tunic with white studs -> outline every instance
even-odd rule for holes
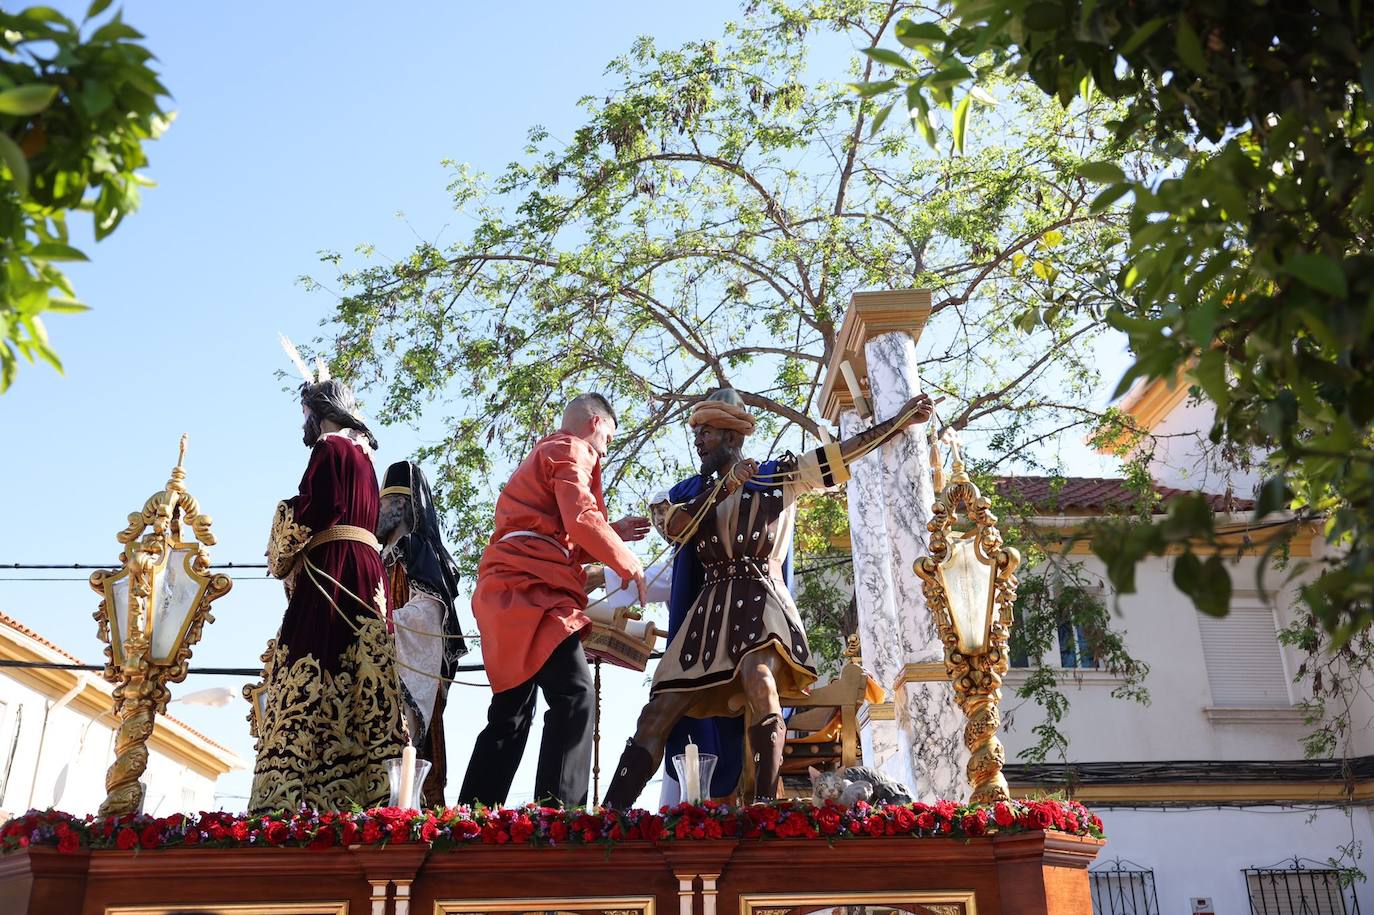
[[[702,588],[656,670],[651,692],[698,692],[684,714],[695,717],[744,714],[737,677],[740,666],[753,652],[774,651],[786,662],[776,684],[781,698],[804,698],[817,675],[800,616],[785,583],[782,567],[790,552],[798,496],[838,485],[849,479],[838,446],[831,444],[796,457],[791,454],[761,464],[757,475],[766,481],[748,484],[730,495],[722,488],[713,496],[709,485],[702,495],[678,504],[662,498],[650,507],[654,527],[668,540],[668,523],[682,511],[690,518],[704,513],[696,531],[678,543],[678,548],[695,552],[705,572]]]

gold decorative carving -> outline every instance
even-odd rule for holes
[[[894,686],[899,689],[908,683],[925,682],[943,682],[949,678],[944,663],[938,662],[906,663],[897,678]]]
[[[106,643],[104,679],[117,685],[113,691],[114,713],[119,721],[115,745],[116,757],[106,776],[107,798],[98,811],[104,816],[138,812],[144,799],[140,780],[149,759],[146,743],[153,730],[154,715],[165,713],[170,696],[168,684],[184,681],[192,648],[200,640],[204,624],[213,621],[209,606],[233,587],[228,575],[210,573],[208,548],[217,542],[210,530],[211,520],[185,488],[184,461],[188,436],[182,435],[178,460],[164,489],[147,499],[141,511],[129,514],[127,527],[115,536],[125,547],[119,558],[123,569],[97,571],[89,577],[91,588],[103,596],[94,617],[98,624],[98,636]],[[149,632],[161,621],[152,619],[155,586],[178,555],[184,556],[182,572],[197,589],[192,608],[178,630],[170,657],[154,657]],[[120,588],[126,589],[124,625],[128,631],[115,632]],[[195,540],[182,540],[182,525],[188,527]]]
[[[895,910],[940,915],[977,915],[975,893],[967,890],[938,890],[914,892],[819,892],[795,894],[745,894],[739,898],[739,915],[790,915],[797,912],[806,915],[832,915],[833,911],[846,910],[869,911]]]
[[[635,896],[631,897],[588,897],[546,898],[534,897],[518,899],[435,900],[434,915],[485,915],[496,912],[512,912],[545,915],[551,913],[585,913],[589,915],[655,915],[655,900],[653,896]]]
[[[265,651],[259,656],[264,665],[262,677],[256,684],[246,684],[241,691],[242,697],[251,705],[247,720],[250,726],[250,734],[256,741],[261,735],[261,711],[265,696],[266,686],[270,676],[268,665],[276,650],[277,641],[275,638],[268,641]]]
[[[269,572],[276,578],[290,582],[294,579],[298,566],[299,557],[311,539],[312,532],[309,528],[295,522],[293,509],[287,500],[278,503],[274,513],[266,554]]]
[[[257,757],[249,810],[295,809],[303,803],[320,810],[345,810],[355,803],[365,807],[385,803],[390,788],[383,761],[398,755],[407,742],[399,709],[403,707],[397,679],[383,672],[395,670],[394,643],[380,617],[359,616],[357,637],[340,658],[339,669],[331,674],[313,655],[305,654],[288,663],[286,646],[273,645],[264,668],[265,710],[258,724]]]
[[[349,905],[347,901],[321,901],[314,902],[258,903],[218,903],[210,907],[203,903],[170,905],[166,904],[148,905],[143,904],[107,906],[103,915],[173,915],[180,912],[189,915],[200,915],[211,910],[218,915],[349,915]]]
[[[972,789],[972,803],[991,803],[1011,797],[1002,770],[1006,754],[996,735],[1000,722],[1001,683],[1010,663],[1007,648],[1018,581],[1014,573],[1021,561],[1018,551],[1004,545],[989,503],[969,478],[961,461],[955,460],[951,481],[937,497],[928,527],[931,535],[928,555],[916,561],[914,569],[923,582],[923,591],[944,647],[946,672],[953,684],[956,700],[967,716],[964,740],[971,754],[966,771]],[[971,540],[975,558],[989,568],[993,577],[986,642],[978,652],[963,653],[940,566],[951,556],[951,538]],[[973,527],[963,534],[954,528],[961,510]]]

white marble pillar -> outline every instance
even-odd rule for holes
[[[915,784],[911,786],[923,801],[941,798],[963,800],[968,790],[965,773],[968,752],[963,743],[964,716],[953,701],[952,688],[946,679],[920,679],[943,666],[943,648],[914,570],[915,561],[927,554],[928,529],[934,498],[924,424],[901,433],[881,449],[882,491],[892,593],[902,645],[902,672],[887,684],[893,688],[898,733],[908,746]],[[872,336],[865,344],[868,380],[877,420],[892,417],[920,390],[919,366],[912,336],[901,331]]]
[[[851,465],[847,496],[853,562],[852,566],[861,650],[865,669],[888,689],[904,665],[901,631],[893,598],[890,548],[888,544],[885,505],[882,494],[882,457],[876,451]],[[882,770],[894,778],[907,783],[912,776],[901,755],[895,720],[890,713],[894,707],[889,700],[880,707],[870,708],[863,718],[860,733],[864,763]],[[868,425],[852,408],[842,412],[839,418],[842,438],[848,438],[864,430]]]

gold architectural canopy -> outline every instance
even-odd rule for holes
[[[923,591],[936,623],[945,652],[946,671],[953,684],[957,701],[968,718],[964,737],[971,754],[967,769],[974,803],[990,803],[1010,797],[1001,771],[1005,753],[995,734],[1000,724],[1000,685],[1009,663],[1007,647],[1017,586],[1015,571],[1021,562],[1018,551],[1004,544],[989,503],[974,486],[956,452],[950,483],[938,494],[928,528],[931,533],[929,555],[916,561],[915,572],[923,580]],[[960,514],[965,522],[960,530]]]
[[[170,694],[167,685],[185,679],[192,646],[199,641],[204,623],[213,621],[209,604],[229,591],[232,585],[228,575],[210,573],[208,547],[216,542],[210,531],[211,521],[185,487],[184,462],[188,436],[182,435],[178,460],[164,489],[148,498],[141,510],[128,515],[128,526],[115,536],[124,547],[119,570],[94,572],[89,583],[103,597],[95,615],[99,637],[107,644],[104,677],[115,685],[114,702],[120,725],[116,740],[116,759],[107,776],[108,797],[101,808],[101,814],[124,814],[140,809],[144,791],[139,779],[147,765],[146,740],[151,733],[155,714],[165,713]]]

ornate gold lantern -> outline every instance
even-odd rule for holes
[[[1021,561],[1018,551],[1004,545],[988,500],[983,498],[956,455],[951,482],[938,494],[928,528],[931,533],[929,555],[915,562],[915,572],[923,580],[923,590],[944,646],[946,670],[953,684],[956,700],[968,718],[964,738],[971,755],[967,767],[973,803],[991,803],[1010,798],[1002,770],[1005,753],[996,735],[1000,722],[1000,687],[1009,663],[1007,648],[1017,584],[1014,573]],[[955,529],[961,510],[970,527],[966,530]]]
[[[146,742],[152,732],[155,714],[165,713],[170,694],[166,685],[184,680],[192,646],[199,641],[204,623],[213,621],[209,605],[231,589],[229,576],[210,573],[208,547],[216,542],[210,531],[211,520],[185,488],[183,465],[188,437],[182,436],[178,461],[165,488],[148,499],[141,511],[130,514],[128,527],[116,535],[125,550],[120,554],[121,570],[93,572],[89,584],[103,597],[95,615],[99,637],[107,644],[104,677],[114,685],[114,713],[119,720],[114,761],[106,776],[107,797],[100,809],[101,815],[121,815],[141,810],[145,788],[140,781],[148,760]],[[183,540],[183,525],[191,530],[192,538]]]

